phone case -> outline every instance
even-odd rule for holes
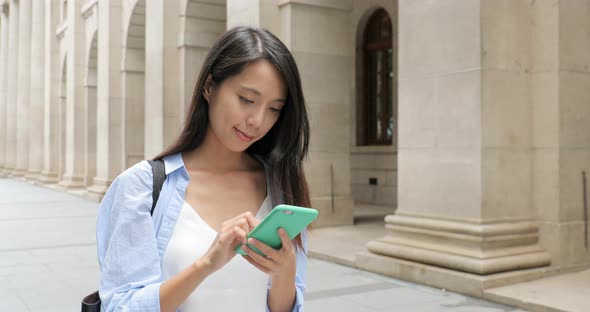
[[[252,237],[262,242],[275,249],[280,249],[282,246],[281,240],[277,231],[280,227],[285,229],[290,239],[294,238],[318,216],[318,211],[314,209],[296,206],[282,204],[276,206],[247,236],[248,238]],[[259,254],[265,256],[260,250],[249,244],[246,245]],[[236,252],[243,255],[247,255],[241,248],[242,244],[236,248]]]

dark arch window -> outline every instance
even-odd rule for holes
[[[369,18],[364,33],[362,45],[362,83],[363,91],[358,139],[359,145],[392,145],[394,132],[394,109],[395,103],[394,64],[395,58],[392,34],[392,24],[388,13],[383,9],[377,9]]]

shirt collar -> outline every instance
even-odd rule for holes
[[[165,169],[166,175],[180,168],[185,168],[185,166],[181,153],[177,153],[164,157],[163,160],[165,165]]]
[[[184,161],[182,157],[181,153],[177,153],[164,157],[163,159],[165,166],[165,171],[166,175],[180,168],[184,168],[185,173],[186,171]],[[259,155],[255,154],[252,156],[262,163],[264,167],[266,176],[268,181],[269,176],[268,173],[269,169],[267,164],[263,157]],[[188,171],[187,174],[188,177]]]

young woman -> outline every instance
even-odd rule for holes
[[[308,150],[309,126],[298,70],[292,55],[279,39],[268,31],[249,27],[236,27],[223,34],[209,51],[198,78],[184,128],[177,141],[154,159],[163,159],[167,176],[152,217],[152,173],[150,165],[144,160],[119,175],[110,187],[100,206],[97,224],[97,245],[101,277],[100,294],[103,311],[303,311],[306,263],[306,231],[292,240],[280,229],[283,246],[280,250],[275,250],[258,241],[250,242],[268,256],[262,257],[245,247],[248,256],[236,255],[234,248],[246,242],[246,236],[275,205],[282,203],[310,207],[310,201],[302,164]]]

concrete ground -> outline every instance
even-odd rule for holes
[[[579,272],[567,273],[522,283],[486,290],[486,296],[494,300],[524,307],[530,310],[541,311],[568,311],[572,312],[576,311],[583,312],[590,310],[590,301],[588,297],[590,294],[590,268]]]
[[[95,245],[95,226],[97,203],[60,191],[34,186],[26,182],[0,178],[0,311],[20,312],[25,311],[45,312],[54,311],[79,311],[81,298],[98,286],[98,270]],[[305,311],[339,311],[343,312],[386,311],[520,311],[514,308],[414,284],[316,259],[309,260]]]

